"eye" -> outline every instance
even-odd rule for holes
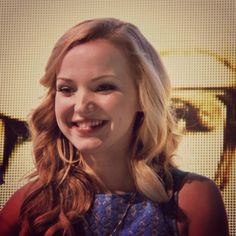
[[[114,85],[110,84],[100,84],[102,85],[98,85],[96,89],[96,92],[107,92],[115,90],[116,88]]]
[[[75,89],[73,87],[66,85],[59,85],[56,90],[57,92],[61,92],[62,94],[67,95],[71,94],[75,92]]]

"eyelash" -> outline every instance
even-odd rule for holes
[[[110,84],[101,84],[97,86],[94,90],[95,92],[99,92],[104,93],[115,90],[117,88],[114,85]],[[60,92],[64,94],[64,95],[68,95],[73,93],[77,90],[75,88],[65,85],[59,85],[56,89],[57,92]]]
[[[112,91],[116,89],[116,87],[114,85],[110,84],[100,84],[102,85],[98,85],[95,91],[100,92]]]
[[[60,92],[64,94],[70,94],[76,91],[74,90],[76,89],[71,88],[73,87],[63,85],[62,86],[58,86],[56,90],[58,92]]]

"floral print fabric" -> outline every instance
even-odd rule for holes
[[[183,178],[185,176],[184,172],[177,171],[173,176],[174,177],[175,193],[168,203],[155,203],[141,195],[137,194],[134,201],[129,208],[117,233],[112,233],[115,228],[122,217],[130,201],[131,194],[118,195],[116,194],[97,194],[93,205],[91,209],[85,217],[87,223],[84,228],[86,235],[104,236],[111,235],[127,236],[132,235],[138,236],[142,235],[147,236],[151,235],[156,236],[178,236],[176,221],[177,208],[178,186],[180,186]]]

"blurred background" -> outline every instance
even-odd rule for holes
[[[185,134],[174,161],[181,169],[205,175],[215,180],[222,193],[229,219],[230,227],[230,235],[236,235],[236,197],[235,193],[236,183],[236,43],[236,1],[208,0],[102,0],[20,0],[0,0],[0,33],[1,56],[0,61],[0,186],[0,209],[14,191],[24,184],[23,177],[31,172],[34,168],[30,142],[26,124],[28,114],[36,106],[44,92],[38,81],[43,76],[46,63],[52,49],[57,39],[69,28],[85,19],[101,17],[114,17],[131,22],[138,26],[143,33],[162,56],[164,63],[171,78],[174,89],[172,98],[173,104],[176,108],[180,128],[184,128]]]

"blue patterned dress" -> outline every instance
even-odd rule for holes
[[[174,236],[178,236],[178,233],[176,221],[178,206],[177,202],[178,194],[178,190],[183,180],[187,173],[177,170],[173,171],[174,185],[174,194],[168,203],[154,203],[140,194],[136,194],[135,198],[130,206],[119,230],[115,233],[112,233],[126,210],[130,202],[131,194],[118,195],[116,194],[97,194],[93,205],[91,209],[85,217],[87,223],[84,226],[85,235],[94,235],[99,236],[118,235],[123,236],[132,235],[139,236],[143,235]]]

